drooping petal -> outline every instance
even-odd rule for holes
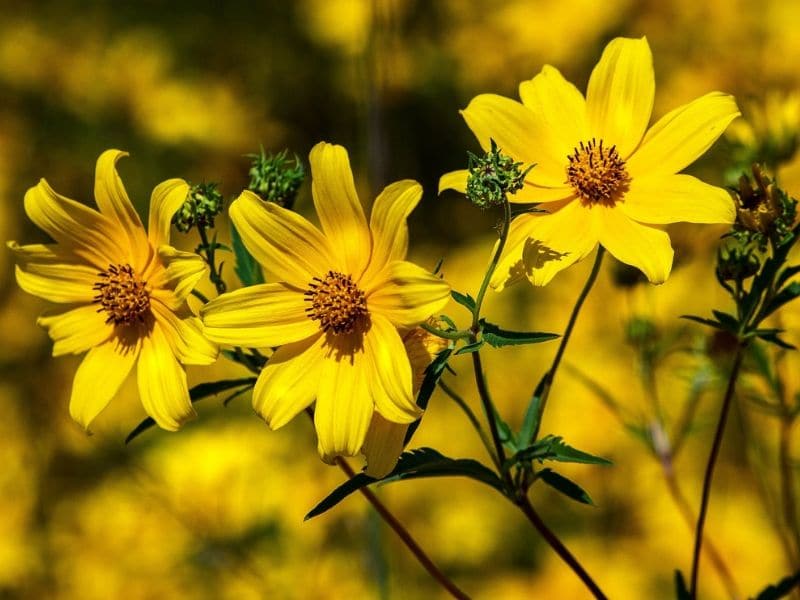
[[[37,320],[37,324],[47,329],[49,336],[54,342],[52,354],[58,356],[69,354],[79,354],[104,343],[111,337],[114,331],[113,325],[106,323],[107,315],[102,310],[98,311],[98,304],[88,304],[67,311],[57,315],[42,316]]]
[[[615,145],[622,159],[627,159],[641,141],[651,116],[655,90],[655,85],[652,54],[647,39],[616,38],[607,45],[598,63],[592,72],[587,89],[587,112],[592,135],[605,141],[606,148]]]
[[[672,265],[674,252],[671,246],[669,236],[663,231],[634,222],[622,210],[597,205],[592,208],[596,213],[599,241],[615,258],[642,271],[651,283],[658,284],[663,283],[669,276]]]
[[[692,176],[681,174],[678,175],[654,176],[635,178],[631,181],[629,190],[625,193],[624,200],[616,206],[633,220],[651,224],[664,224],[680,222],[703,223],[733,223],[736,217],[736,210],[731,194],[724,189],[707,184]]]
[[[229,210],[230,216],[246,247],[266,271],[274,275],[277,280],[287,282],[298,287],[305,288],[314,277],[324,274],[336,264],[326,239],[316,227],[298,214],[272,203],[267,203],[251,192],[245,191],[232,204]]]
[[[705,153],[722,134],[728,126],[740,113],[733,97],[719,92],[711,92],[666,114],[648,130],[641,145],[627,161],[627,168],[635,181],[638,175],[678,173]]]
[[[442,309],[449,299],[450,287],[445,281],[416,265],[406,261],[396,261],[388,265],[367,284],[364,290],[367,297],[367,306],[371,314],[384,315],[395,327],[413,327]]]
[[[92,288],[98,280],[98,268],[76,261],[75,255],[66,251],[58,245],[37,244],[21,246],[14,242],[8,242],[7,246],[14,253],[17,263],[15,272],[18,284],[26,292],[56,303],[91,303],[97,292]]]
[[[407,424],[419,418],[422,412],[416,404],[412,388],[412,375],[411,366],[402,340],[395,327],[382,315],[372,314],[370,330],[364,334],[364,349],[370,369],[370,388],[376,408],[385,418],[393,422]]]
[[[553,142],[553,135],[544,120],[517,101],[494,94],[483,94],[474,98],[465,109],[461,111],[463,117],[485,151],[490,150],[490,139],[494,140],[501,151],[527,166],[535,163],[536,167],[528,174],[528,179],[538,185],[550,187],[562,186],[566,176],[567,155],[562,153],[562,145]]]
[[[139,354],[139,343],[126,344],[115,338],[90,350],[81,363],[74,378],[69,408],[71,417],[86,430],[91,423],[116,394],[130,372]]]
[[[406,220],[422,197],[422,188],[417,182],[410,180],[404,180],[390,184],[378,196],[373,206],[370,221],[370,228],[372,235],[372,253],[368,268],[368,273],[376,273],[385,267],[389,262],[405,259],[408,246],[408,229]]]
[[[289,343],[282,346],[274,352],[260,374],[253,392],[253,408],[273,430],[283,426],[311,404],[316,396],[321,376],[324,359],[323,347],[326,337],[320,332],[318,334],[298,342]]]
[[[466,188],[469,171],[465,169],[450,172],[443,175],[439,178],[438,194],[440,194],[447,189],[451,189],[461,193],[466,193]]]
[[[252,286],[224,294],[205,305],[201,310],[205,335],[217,343],[261,348],[278,346],[305,339],[320,331],[319,323],[310,319],[305,311],[310,305],[305,299],[303,291],[281,283],[271,283]]]
[[[392,471],[396,465],[399,457],[403,451],[405,434],[409,426],[394,423],[383,418],[379,413],[375,411],[363,445],[362,452],[366,458],[366,464],[365,474],[376,479],[380,479]]]
[[[169,243],[171,222],[174,215],[180,208],[185,201],[190,188],[184,180],[175,178],[163,182],[156,186],[151,194],[148,234],[150,243],[154,249]]]
[[[170,246],[161,246],[158,250],[159,261],[152,261],[146,278],[151,288],[151,295],[173,311],[179,310],[191,292],[206,275],[208,271],[208,267],[204,260],[198,254],[180,251]]]
[[[126,243],[118,227],[109,219],[84,205],[59,195],[42,179],[37,186],[31,188],[25,193],[24,203],[25,211],[30,220],[65,248],[100,270],[105,269],[110,265],[120,262],[120,257],[127,256]]]
[[[156,299],[151,301],[151,309],[156,320],[159,324],[174,354],[182,364],[201,365],[209,365],[216,361],[218,354],[218,347],[203,334],[203,327],[199,318],[186,314],[180,316]]]
[[[148,335],[141,339],[141,350],[138,363],[137,376],[140,397],[146,413],[164,430],[175,431],[196,414],[190,400],[185,371],[176,358],[160,324],[156,321]]]
[[[559,272],[586,257],[595,247],[598,239],[592,216],[578,199],[567,202],[549,214],[532,213],[520,215],[512,221],[505,248],[490,283],[495,290],[500,291],[509,285],[525,278],[529,279],[533,285],[544,286]]]
[[[358,277],[363,273],[370,256],[370,235],[363,208],[356,192],[347,151],[341,146],[320,142],[313,147],[309,157],[312,179],[312,193],[316,210],[331,249],[336,256],[343,272]]]

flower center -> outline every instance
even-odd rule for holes
[[[108,315],[106,323],[122,324],[131,325],[137,322],[143,322],[145,314],[150,310],[150,299],[145,282],[140,279],[129,264],[112,264],[105,270],[99,273],[100,280],[92,288],[98,292],[94,299],[94,303],[99,303],[101,307],[98,312],[105,311]]]
[[[627,189],[631,179],[625,167],[625,163],[618,154],[615,146],[604,148],[602,139],[597,143],[595,137],[586,143],[582,142],[568,158],[567,176],[568,182],[586,204],[602,203],[613,206],[622,196]]]
[[[364,292],[359,289],[350,275],[329,271],[322,279],[315,277],[309,285],[308,289],[305,293],[305,300],[311,304],[305,310],[309,318],[320,322],[320,326],[323,331],[332,331],[334,335],[353,333],[358,325],[363,323],[368,316],[367,304]]]

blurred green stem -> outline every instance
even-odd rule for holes
[[[488,453],[499,470],[501,466],[492,446],[492,442],[481,425],[477,417],[462,397],[446,383],[441,378],[438,384],[444,393],[449,397],[461,408],[480,437],[482,442]]]

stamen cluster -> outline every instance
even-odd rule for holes
[[[630,177],[625,167],[625,162],[621,159],[615,146],[604,148],[602,139],[598,142],[593,138],[586,143],[581,142],[572,155],[568,156],[567,178],[569,183],[580,197],[587,203],[600,203],[612,205],[616,203],[627,188],[630,182]]]
[[[106,323],[113,323],[117,325],[131,325],[137,322],[143,322],[146,314],[150,308],[150,300],[146,285],[135,273],[132,267],[127,264],[111,265],[105,270],[99,273],[100,280],[92,288],[98,292],[93,301],[101,305],[97,312],[105,311],[108,315]]]
[[[331,331],[335,335],[352,333],[358,324],[363,323],[368,316],[368,312],[365,294],[358,287],[351,276],[329,270],[323,279],[315,277],[309,285],[309,289],[304,293],[305,299],[311,305],[305,309],[307,314],[310,319],[319,321],[321,329],[326,332]]]

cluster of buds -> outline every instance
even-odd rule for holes
[[[297,156],[292,159],[288,159],[286,149],[274,155],[266,155],[262,147],[259,154],[248,155],[252,160],[251,167],[249,171],[250,181],[248,189],[258,195],[265,201],[274,203],[291,210],[299,189],[305,177],[305,169]]]
[[[215,183],[201,183],[192,186],[183,204],[173,217],[172,222],[180,232],[186,233],[194,227],[205,229],[214,227],[214,218],[222,212],[224,207],[224,200]]]
[[[752,168],[753,181],[746,175],[740,176],[737,194],[737,230],[748,232],[759,242],[759,246],[764,247],[768,239],[778,242],[788,235],[794,223],[796,216],[796,203],[768,177],[761,166],[755,164]]]
[[[495,141],[491,140],[491,150],[480,157],[468,152],[469,162],[468,168],[469,172],[466,189],[466,193],[471,202],[482,209],[484,209],[503,204],[508,194],[514,194],[523,187],[524,178],[532,166],[524,171],[519,170],[523,163],[514,162],[512,158],[503,154],[497,147]]]
[[[754,276],[759,270],[761,266],[761,259],[753,250],[752,245],[748,244],[740,244],[738,240],[724,245],[718,250],[716,270],[718,279],[722,281],[743,281],[748,278]]]

